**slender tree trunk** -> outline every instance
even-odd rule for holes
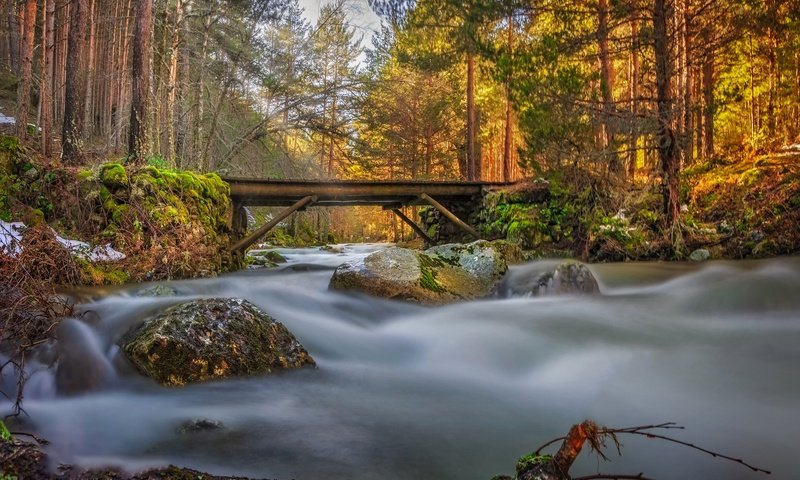
[[[671,13],[666,4],[666,0],[654,0],[653,31],[658,114],[658,131],[657,135],[659,156],[663,178],[663,205],[667,230],[673,230],[679,219],[680,208],[679,201],[679,180],[680,166],[675,143],[675,136],[673,126],[673,101],[671,93],[671,80],[669,60],[671,51],[667,29],[671,19]]]
[[[90,0],[88,22],[89,26],[88,39],[87,45],[88,49],[86,65],[87,65],[86,80],[86,90],[84,110],[84,138],[90,137],[95,126],[93,112],[94,102],[92,102],[94,86],[95,68],[95,55],[96,31],[95,10],[96,0]]]
[[[148,104],[150,89],[150,59],[152,35],[152,18],[153,0],[138,0],[136,5],[132,70],[132,94],[128,151],[129,157],[136,162],[141,162],[147,157],[147,124]]]
[[[513,109],[511,95],[511,88],[513,76],[511,69],[512,58],[513,54],[513,16],[508,14],[507,23],[507,44],[509,59],[509,70],[506,79],[505,90],[506,98],[505,129],[503,155],[503,179],[506,183],[511,181],[513,132],[513,127],[512,123],[513,117]]]
[[[167,135],[167,159],[174,163],[176,154],[175,137],[175,117],[177,86],[178,62],[183,24],[183,4],[182,0],[175,0],[175,25],[173,30],[172,39],[168,80],[168,94],[166,127]]]
[[[62,143],[62,156],[65,163],[76,164],[82,162],[82,149],[83,127],[86,82],[85,77],[86,72],[85,63],[85,37],[84,30],[87,19],[87,9],[86,0],[70,0],[70,16],[65,69],[64,108]]]
[[[692,96],[692,70],[690,52],[692,48],[690,32],[691,13],[689,10],[689,0],[682,0],[682,6],[683,10],[682,15],[681,35],[682,51],[682,84],[683,88],[682,92],[683,114],[682,122],[683,140],[683,165],[691,165],[693,162],[693,139],[694,129],[692,123],[693,106],[694,100]]]
[[[218,165],[209,155],[210,147],[214,137],[218,120],[224,101],[227,99],[228,91],[232,85],[234,80],[233,74],[225,83],[215,106],[206,140],[204,144],[201,156],[202,164],[206,166],[206,170],[210,172],[215,171]],[[233,70],[236,71],[236,63],[235,61]]]
[[[630,77],[631,117],[628,158],[628,175],[629,179],[633,180],[635,176],[638,152],[639,132],[639,87],[640,79],[639,40],[638,19],[634,18],[631,24],[631,36]]]
[[[703,156],[706,160],[712,158],[714,154],[714,124],[713,122],[715,109],[714,92],[714,68],[715,58],[714,51],[710,49],[705,52],[702,69],[703,109],[703,130],[702,134]],[[704,42],[708,45],[711,40],[711,32],[706,28],[703,32]]]
[[[20,56],[20,47],[22,42],[20,34],[20,29],[18,9],[19,7],[16,2],[9,2],[8,20],[9,44],[9,51],[10,61],[9,65],[11,69],[15,74],[19,75],[20,71],[20,65],[21,61]]]
[[[475,78],[475,57],[470,52],[467,56],[467,90],[466,94],[467,108],[466,131],[466,169],[465,176],[468,181],[474,181],[479,178],[479,172],[476,172],[476,156],[475,141],[476,137],[475,126],[476,119],[475,114],[475,102],[474,98]]]
[[[55,0],[46,0],[44,24],[44,38],[42,78],[40,91],[41,119],[41,151],[43,156],[47,157],[51,152],[51,139],[53,127],[53,89],[55,33]]]
[[[31,93],[34,45],[34,38],[37,9],[37,4],[36,0],[25,0],[23,12],[23,19],[21,25],[22,30],[20,35],[21,41],[21,70],[20,81],[18,87],[17,112],[16,119],[17,135],[21,140],[25,140],[27,136],[27,132],[28,118],[31,105]]]
[[[600,146],[608,160],[608,168],[611,173],[618,175],[623,171],[618,155],[613,146],[614,132],[612,123],[613,97],[613,68],[609,48],[609,28],[608,21],[609,9],[608,0],[597,0],[598,26],[596,34],[599,48],[600,72],[600,89],[603,104],[601,118]]]

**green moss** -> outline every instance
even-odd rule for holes
[[[436,269],[444,266],[442,260],[423,254],[419,254],[420,276],[420,286],[428,290],[439,293],[443,292],[446,290],[439,285],[436,279],[437,274]]]
[[[94,173],[90,170],[80,170],[76,175],[77,179],[80,181],[84,182],[93,179],[94,175]]]
[[[527,470],[535,466],[539,465],[543,465],[549,463],[552,459],[552,455],[543,455],[529,454],[519,458],[516,465],[516,471],[518,475]]]
[[[129,182],[128,176],[124,166],[118,163],[107,163],[100,166],[99,174],[98,177],[102,184],[110,189],[114,190],[128,186]]]

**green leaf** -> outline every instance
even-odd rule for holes
[[[4,442],[9,442],[13,439],[10,432],[5,425],[1,419],[0,422],[0,439]]]

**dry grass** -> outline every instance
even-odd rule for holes
[[[17,377],[17,389],[15,393],[1,392],[15,404],[15,413],[19,413],[25,382],[24,367],[30,350],[51,338],[60,319],[72,313],[72,307],[66,298],[58,294],[57,285],[79,285],[82,281],[82,269],[70,252],[57,242],[52,231],[44,225],[25,230],[21,244],[23,251],[14,257],[0,252],[0,358],[6,359],[0,365],[0,375],[12,374]]]

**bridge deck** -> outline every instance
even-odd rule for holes
[[[236,203],[247,206],[290,206],[306,196],[316,196],[315,206],[342,206],[365,205],[389,206],[419,203],[419,195],[426,194],[442,203],[450,204],[470,200],[487,188],[503,186],[507,184],[499,183],[472,182],[388,181],[326,180],[268,180],[233,178],[224,178],[231,186],[231,198]]]

